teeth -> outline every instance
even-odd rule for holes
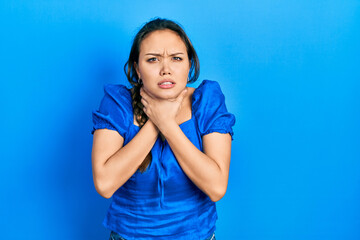
[[[171,82],[164,82],[159,85],[169,85],[173,83]]]

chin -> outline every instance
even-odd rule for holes
[[[167,92],[161,93],[156,94],[157,97],[161,99],[173,99],[179,96],[180,92],[171,92],[173,91],[169,92],[171,91]]]

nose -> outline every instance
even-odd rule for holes
[[[167,75],[171,75],[171,71],[170,67],[169,62],[165,60],[166,61],[163,61],[160,73],[161,76]]]

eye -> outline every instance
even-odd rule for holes
[[[147,62],[154,62],[158,60],[156,57],[152,57],[152,58],[147,59]]]
[[[176,61],[181,61],[183,59],[180,57],[174,57],[172,58]]]

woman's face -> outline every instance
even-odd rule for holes
[[[151,33],[141,42],[138,63],[135,67],[139,78],[143,81],[143,88],[154,97],[161,99],[172,99],[177,97],[186,86],[190,67],[190,62],[188,58],[186,46],[179,36],[174,32],[170,30],[158,30]]]

